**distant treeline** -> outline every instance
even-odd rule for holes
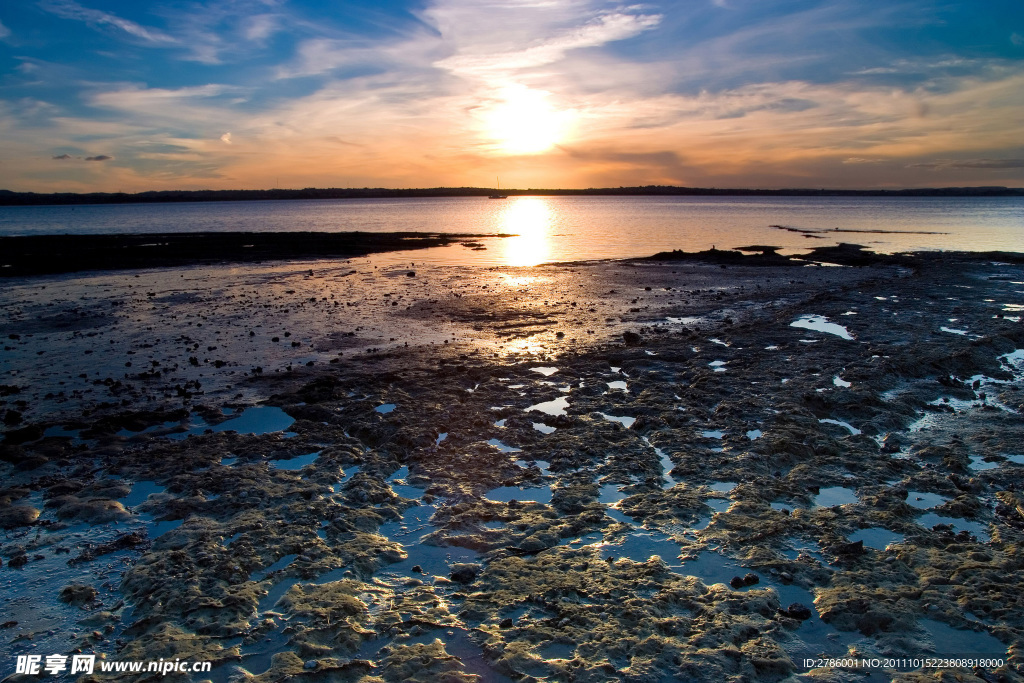
[[[495,192],[490,188],[450,187],[414,189],[362,188],[323,188],[248,190],[151,191],[136,193],[55,193],[49,194],[0,190],[0,205],[56,205],[273,200],[453,197],[487,197]],[[993,197],[1024,196],[1024,188],[988,187],[959,187],[888,190],[788,189],[769,190],[763,189],[694,188],[671,186],[640,186],[632,187],[575,189],[502,189],[501,193],[509,196],[530,195],[559,196],[758,196],[913,197]]]

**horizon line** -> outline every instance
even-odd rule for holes
[[[497,188],[460,186],[427,188],[345,187],[326,187],[246,189],[150,190],[131,193],[121,192],[54,192],[46,193],[0,189],[0,206],[18,205],[140,203],[266,200],[465,197],[491,196]],[[888,189],[884,188],[859,189],[845,188],[729,188],[662,185],[644,185],[595,188],[503,188],[499,194],[509,196],[759,196],[933,197],[1003,197],[1024,196],[1024,188],[1000,186],[955,186]]]

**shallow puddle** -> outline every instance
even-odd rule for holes
[[[725,432],[718,430],[705,430],[701,431],[702,438],[717,439],[723,439]]]
[[[501,452],[505,453],[520,452],[521,449],[507,445],[497,439],[491,439],[486,442],[487,444],[496,448]]]
[[[61,426],[56,425],[44,429],[43,438],[66,438],[70,439],[73,445],[85,444],[90,447],[96,444],[96,441],[92,439],[83,439],[80,437],[81,429],[66,429]]]
[[[271,406],[255,406],[244,409],[238,416],[212,427],[213,432],[234,431],[240,434],[251,434],[258,435],[287,430],[296,420],[279,408]]]
[[[920,509],[928,509],[942,505],[949,500],[935,493],[916,491],[908,491],[906,502],[913,507]]]
[[[1005,657],[1007,650],[1007,646],[993,636],[986,632],[978,632],[954,628],[945,623],[930,619],[919,619],[918,623],[929,635],[934,647],[934,654],[943,657],[982,657],[986,656]]]
[[[610,390],[619,390],[624,392],[628,392],[627,382],[623,380],[618,380],[616,381],[608,382],[606,383]]]
[[[900,543],[904,540],[904,535],[879,527],[861,529],[849,536],[851,542],[863,541],[863,546],[879,550],[883,550],[891,544]]]
[[[918,524],[928,529],[936,525],[952,525],[954,532],[967,531],[976,536],[980,542],[987,542],[990,538],[988,530],[988,524],[968,520],[960,518],[955,518],[943,516],[932,512],[924,514],[918,518]]]
[[[235,417],[215,425],[211,425],[196,414],[190,415],[187,431],[168,434],[168,438],[176,440],[182,440],[192,435],[198,435],[210,431],[215,433],[233,431],[239,434],[248,434],[259,435],[285,431],[296,421],[280,408],[272,406],[253,406],[245,409]],[[148,428],[147,432],[154,428]]]
[[[724,512],[730,508],[733,500],[720,498],[707,498],[703,503],[709,507],[717,513]]]
[[[288,554],[279,559],[266,568],[254,571],[250,577],[251,581],[261,581],[274,572],[285,568],[298,557],[298,554]]]
[[[852,383],[848,381],[842,379],[840,376],[836,375],[833,379],[833,385],[837,387],[844,388],[848,388],[852,386]]]
[[[396,494],[404,498],[419,499],[423,493],[423,489],[419,487],[411,486],[405,483],[405,479],[409,476],[409,470],[408,466],[402,466],[394,473],[388,477],[387,482]]]
[[[508,502],[514,499],[521,502],[530,501],[534,501],[540,503],[549,503],[552,497],[551,486],[542,486],[525,488],[512,486],[494,488],[486,493],[485,497],[493,501]]]
[[[831,507],[849,504],[857,503],[858,499],[854,490],[844,487],[833,486],[819,489],[819,494],[814,497],[814,505],[820,507]]]
[[[374,411],[380,414],[386,414],[390,413],[396,409],[396,404],[392,403],[385,403],[374,408]]]
[[[859,435],[863,432],[861,430],[854,427],[846,422],[828,418],[824,419],[819,419],[819,423],[830,424],[841,426],[845,428],[849,431],[851,435]]]
[[[134,483],[128,496],[117,500],[129,510],[146,502],[150,495],[163,493],[167,488],[148,480],[142,480]],[[151,513],[136,514],[132,521],[142,521],[145,525],[148,538],[153,540],[180,526],[184,520],[180,519],[164,521],[156,521]]]
[[[629,429],[635,421],[636,418],[628,416],[616,416],[603,413],[598,413],[606,420],[622,424],[625,428]]]
[[[159,521],[155,521],[147,522],[148,528],[148,535],[151,540],[158,538],[163,535],[182,525],[184,520],[178,519],[179,520]]]
[[[162,493],[166,490],[166,487],[160,485],[153,481],[144,480],[133,483],[131,491],[128,495],[117,500],[127,508],[132,508],[145,502],[150,495]]]
[[[627,558],[636,562],[645,562],[655,555],[659,556],[669,567],[679,567],[681,563],[679,559],[680,549],[679,544],[663,533],[658,531],[645,529],[638,529],[625,536],[620,542],[603,544],[601,548],[601,555],[602,559],[613,558]]]
[[[563,397],[559,397],[552,400],[535,404],[526,408],[525,412],[539,411],[549,415],[555,416],[566,415],[566,410],[569,406],[569,402],[567,398]]]
[[[294,457],[289,459],[271,460],[269,464],[271,468],[281,470],[299,470],[312,463],[318,458],[320,451],[316,451],[311,453]]]
[[[449,577],[451,564],[476,561],[479,555],[476,551],[454,546],[438,546],[421,543],[422,537],[438,529],[429,522],[435,511],[435,507],[431,505],[419,505],[406,509],[400,521],[389,522],[380,526],[379,533],[394,542],[402,544],[408,556],[405,560],[389,565],[382,570],[382,574],[396,574],[406,577],[421,578],[425,580],[430,576]],[[411,570],[418,565],[422,570],[422,575]]]
[[[970,456],[970,462],[968,466],[972,471],[984,471],[998,468],[1000,462],[988,462],[983,459],[983,456],[975,455]]]
[[[812,314],[808,314],[800,317],[789,325],[792,327],[803,328],[835,335],[847,340],[853,340],[854,338],[844,326],[829,322],[826,317]]]
[[[1007,455],[1006,458],[1009,461],[1018,464],[1024,465],[1024,454],[1016,454],[1014,455]]]
[[[240,537],[241,537],[243,532],[236,532],[230,536],[223,539],[222,544],[224,547],[228,547],[235,541]]]
[[[794,537],[787,540],[789,547],[782,550],[782,555],[791,560],[795,560],[802,555],[806,555],[815,559],[823,565],[830,564],[822,553],[819,545],[815,542],[806,540],[805,538]]]
[[[342,489],[344,484],[348,482],[353,476],[359,472],[361,468],[358,466],[350,466],[343,470],[342,478],[332,486],[334,493],[339,493]]]
[[[663,471],[663,476],[666,482],[662,488],[671,488],[679,482],[670,474],[674,467],[674,464],[666,453],[661,449],[652,445],[647,437],[643,437],[644,443],[653,449],[658,457]]]
[[[599,502],[611,505],[620,501],[627,497],[627,494],[621,490],[622,485],[618,484],[605,484],[600,487],[598,497]]]
[[[557,428],[545,424],[543,423],[535,422],[531,424],[533,429],[546,435],[555,432]]]
[[[558,367],[546,367],[542,366],[540,367],[534,367],[529,369],[533,372],[536,372],[546,377],[550,376],[558,372]]]
[[[545,476],[549,474],[550,463],[548,461],[540,460],[533,460],[532,463],[536,465],[541,470],[541,474]],[[516,464],[521,467],[526,468],[530,467],[532,461],[521,460],[517,460]]]
[[[575,548],[602,542],[604,537],[601,532],[591,532],[580,537],[563,539],[558,545],[569,546]]]
[[[121,436],[126,438],[130,438],[139,434],[145,434],[154,432],[160,430],[171,430],[181,423],[170,421],[156,425],[152,425],[140,431],[132,431],[124,428],[116,432],[116,436]],[[189,419],[199,420],[204,426],[193,433],[200,433],[207,428],[206,423],[196,416]],[[188,435],[169,435],[169,438],[183,438]]]
[[[606,508],[606,514],[617,522],[630,525],[634,524],[634,520],[616,507],[610,506]]]
[[[714,482],[709,485],[709,488],[714,491],[722,493],[729,493],[736,487],[737,483],[735,482],[724,481],[722,482]]]
[[[762,430],[758,429],[749,430],[745,433],[749,440],[754,440],[760,438],[763,434]]]

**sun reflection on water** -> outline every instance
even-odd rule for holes
[[[501,240],[502,256],[505,264],[511,266],[534,266],[549,260],[551,252],[550,237],[553,215],[549,204],[541,197],[518,197],[510,200],[498,218],[501,233],[516,235]]]

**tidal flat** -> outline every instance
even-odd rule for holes
[[[490,269],[357,259],[181,267],[9,279],[0,295],[0,410],[5,430],[0,449],[0,661],[9,675],[19,654],[95,653],[109,661],[175,659],[214,663],[197,681],[313,681],[1017,681],[1024,670],[1024,325],[1024,256],[955,253],[877,256],[849,248],[793,259],[724,253]],[[817,658],[982,658],[1003,663],[984,667],[820,667]],[[175,679],[151,672],[133,680]]]

